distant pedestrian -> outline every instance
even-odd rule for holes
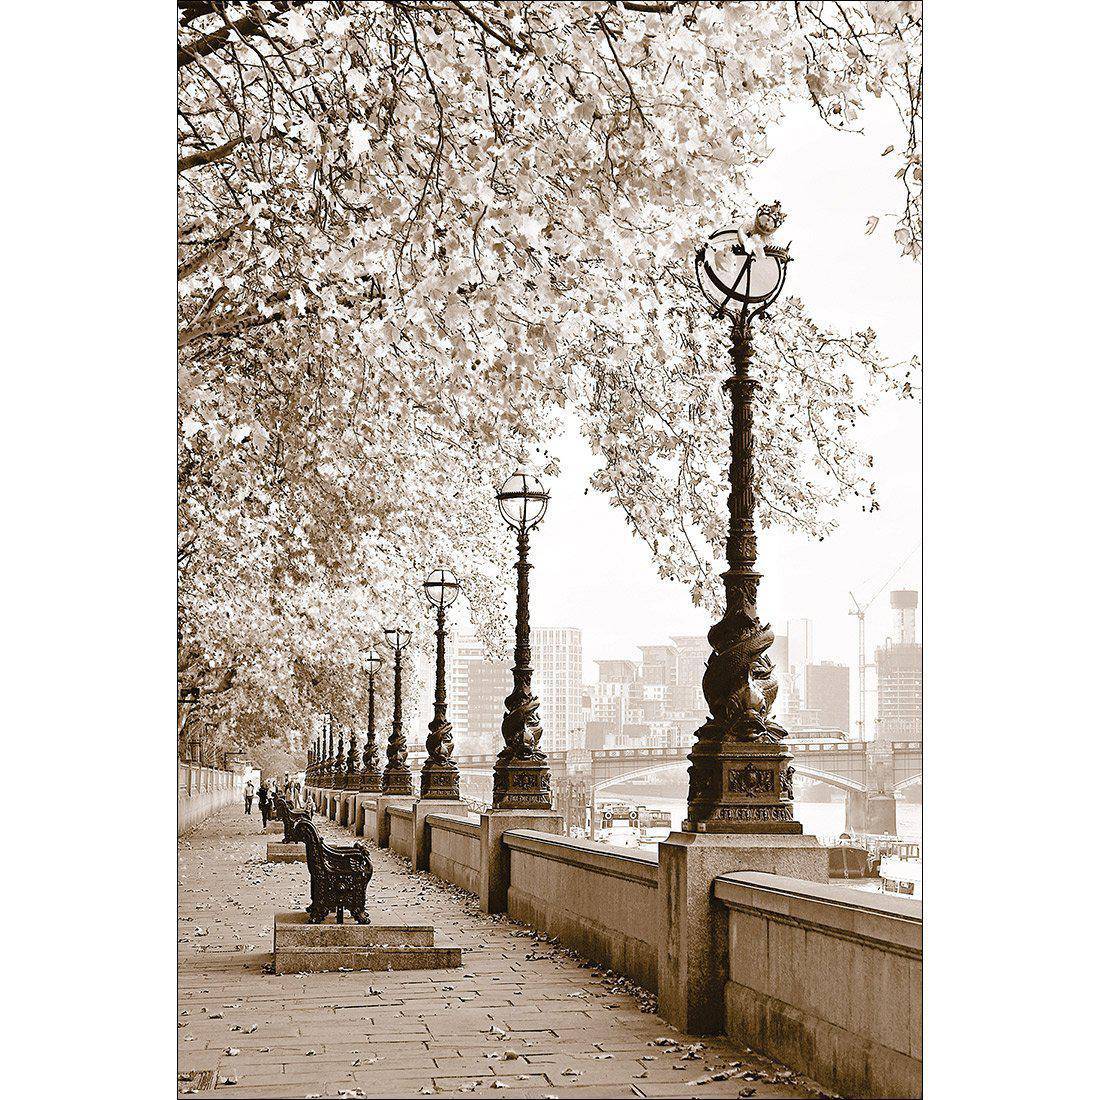
[[[246,784],[244,791],[245,813],[250,815],[253,798],[255,794],[255,788],[250,779]]]
[[[258,798],[263,827],[266,828],[269,812],[269,790],[266,781],[262,780],[258,792]]]
[[[305,794],[305,798],[303,802],[303,808],[309,816],[313,815],[316,809],[316,805],[312,796],[311,792],[307,789]]]

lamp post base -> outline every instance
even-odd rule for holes
[[[428,800],[437,800],[457,802],[460,798],[459,772],[457,766],[450,762],[442,763],[428,761],[423,767],[420,774],[420,798]]]
[[[803,828],[793,815],[793,758],[782,744],[770,742],[746,742],[724,739],[712,742],[698,741],[690,753],[688,816],[681,826],[684,833],[802,835]]]
[[[376,770],[362,772],[360,776],[359,791],[365,793],[379,793],[382,791],[383,779],[382,773]]]
[[[410,770],[406,768],[402,770],[394,770],[388,769],[383,773],[382,782],[382,794],[389,796],[412,796],[413,792],[412,774]]]
[[[498,760],[494,768],[493,810],[515,809],[552,810],[550,773],[545,757],[537,758]]]

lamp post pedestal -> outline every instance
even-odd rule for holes
[[[510,877],[510,857],[503,840],[504,832],[523,829],[559,835],[564,835],[564,820],[561,814],[552,810],[522,809],[511,810],[495,807],[491,810],[480,815],[481,829],[480,833],[481,847],[479,890],[480,910],[485,913],[507,912]]]
[[[756,871],[819,882],[828,882],[828,852],[810,835],[747,835],[674,832],[658,846],[658,1010],[662,1018],[682,1032],[701,1035],[722,1033],[725,1025],[725,986],[729,976],[721,964],[729,952],[729,913],[711,897],[714,878],[738,871]]]

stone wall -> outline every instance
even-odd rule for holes
[[[509,851],[508,915],[556,938],[585,957],[630,977],[647,989],[657,990],[658,869],[656,853],[614,848],[588,841],[525,830],[506,831],[504,842]]]
[[[921,1095],[922,902],[763,873],[743,872],[715,879],[714,898],[729,911],[729,973],[725,1001],[727,1034],[743,1036],[745,1042],[849,1097],[917,1097]]]
[[[177,835],[181,834],[198,823],[210,814],[233,802],[239,802],[242,814],[244,810],[243,794],[245,782],[243,776],[227,771],[184,764],[178,764],[177,816]],[[253,812],[258,814],[258,808],[254,803]]]
[[[388,806],[385,811],[390,818],[389,827],[389,847],[398,854],[412,861],[414,853],[414,841],[413,814],[411,810],[395,806]]]
[[[425,825],[430,831],[430,843],[429,868],[431,873],[474,894],[478,894],[480,886],[481,832],[478,821],[445,814],[429,814]]]
[[[369,794],[360,794],[356,800],[356,821],[354,831],[355,835],[376,843],[378,838],[377,829],[377,797]]]
[[[810,837],[733,837],[675,834],[655,852],[611,847],[542,831],[535,825],[515,829],[487,814],[478,819],[376,794],[313,791],[349,829],[479,896],[483,912],[506,911],[513,918],[658,993],[661,1016],[689,1034],[725,1033],[850,1097],[915,1097],[921,1094],[921,903],[825,883],[825,851]],[[708,931],[703,948],[695,937],[686,977],[675,985],[696,1016],[678,1024],[660,949],[669,947],[674,912],[661,885],[662,877],[679,882],[681,912],[696,915]],[[750,858],[767,861],[766,870],[723,873],[733,858],[743,867]],[[485,883],[498,883],[499,908],[486,901]],[[677,855],[700,856],[676,877]]]

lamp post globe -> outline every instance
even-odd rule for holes
[[[545,514],[549,498],[549,494],[536,476],[523,472],[518,472],[508,478],[497,494],[498,505],[503,518],[512,528],[522,532],[533,529],[541,520]]]
[[[434,711],[425,745],[427,755],[421,771],[420,793],[421,799],[460,801],[459,771],[452,758],[454,745],[451,726],[446,712],[445,649],[446,631],[445,618],[446,608],[453,604],[459,592],[459,581],[449,569],[439,568],[430,573],[423,585],[428,600],[436,608],[436,666]]]
[[[379,756],[375,730],[375,677],[382,665],[382,660],[372,647],[363,658],[363,668],[368,680],[368,709],[366,741],[363,748],[362,761],[362,768],[359,779],[359,790],[370,793],[379,793],[382,789],[383,775],[379,765]]]
[[[435,569],[425,580],[423,586],[428,599],[435,607],[443,609],[451,606],[456,600],[460,586],[458,581],[453,572],[447,569]]]
[[[785,282],[789,255],[787,249],[768,244],[755,251],[747,249],[742,242],[740,230],[727,228],[714,232],[696,253],[696,276],[703,294],[718,316],[743,314],[747,322],[769,307],[779,296]]]
[[[529,611],[529,574],[532,567],[528,559],[529,533],[545,516],[549,495],[536,476],[519,471],[506,481],[496,495],[503,519],[517,532],[517,597],[515,663],[513,670],[513,690],[506,699],[502,728],[503,745],[494,767],[493,810],[524,809],[550,810],[552,806],[550,776],[546,755],[540,748],[542,731],[538,715],[539,702],[532,692],[533,669],[531,659]]]
[[[411,796],[413,792],[411,771],[408,762],[407,745],[402,726],[401,669],[402,653],[411,640],[411,633],[404,628],[385,628],[384,635],[387,643],[394,652],[394,677],[393,728],[387,744],[387,762],[383,773],[382,794],[396,796]]]
[[[770,717],[778,686],[774,666],[766,652],[775,639],[770,627],[758,619],[756,601],[761,574],[755,569],[757,555],[753,452],[753,399],[758,382],[749,373],[752,350],[750,325],[777,299],[785,284],[789,255],[787,250],[768,244],[749,245],[743,229],[722,229],[711,235],[696,254],[696,271],[701,290],[718,317],[731,320],[733,372],[724,385],[731,399],[731,451],[727,567],[722,576],[725,592],[725,613],[707,635],[712,649],[701,682],[709,713],[689,753],[688,815],[682,826],[684,832],[802,834],[802,825],[793,818],[793,758],[781,743],[787,732]],[[766,236],[780,225],[784,216],[777,203],[758,209],[755,223],[756,233]]]

